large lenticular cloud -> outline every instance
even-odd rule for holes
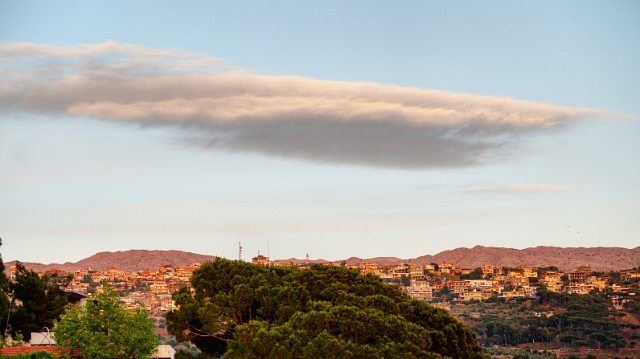
[[[2,113],[19,112],[90,117],[105,120],[186,128],[196,144],[239,151],[251,151],[284,157],[323,162],[406,168],[428,168],[469,166],[493,160],[513,150],[515,142],[524,135],[561,127],[565,124],[595,115],[595,111],[511,99],[360,82],[327,81],[295,76],[270,76],[227,66],[216,58],[172,50],[147,48],[135,45],[108,42],[100,44],[63,47],[25,43],[0,44],[0,109]]]

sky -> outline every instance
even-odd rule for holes
[[[245,260],[261,252],[275,258],[305,257],[332,259],[381,256],[414,257],[464,246],[615,246],[631,248],[640,245],[640,41],[640,3],[636,1],[417,2],[245,2],[242,7],[232,2],[122,1],[0,1],[0,234],[4,261],[73,262],[103,250],[176,249],[235,258],[241,241]]]

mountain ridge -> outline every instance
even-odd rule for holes
[[[465,268],[473,268],[486,264],[513,267],[525,264],[533,266],[555,266],[562,270],[568,271],[587,263],[594,270],[618,270],[640,266],[640,246],[635,248],[611,247],[570,247],[538,246],[521,249],[502,247],[494,247],[477,245],[471,248],[463,247],[443,251],[433,255],[428,254],[408,259],[393,257],[378,257],[368,258],[350,257],[343,260],[331,261],[323,259],[311,259],[310,263],[343,263],[350,265],[367,262],[383,265],[410,263],[421,265],[432,263],[449,262]],[[28,262],[22,262],[27,268],[39,271],[54,269],[69,271],[88,269],[105,270],[113,267],[118,269],[135,271],[159,268],[163,265],[179,266],[213,260],[216,256],[177,250],[126,250],[114,252],[103,251],[75,262],[55,263],[47,264]],[[291,258],[286,260],[305,264],[303,259]],[[12,267],[16,261],[6,262],[6,268]]]

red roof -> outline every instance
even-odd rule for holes
[[[51,345],[45,345],[43,346],[26,346],[4,347],[0,348],[0,353],[4,356],[13,356],[45,351],[57,357],[63,357],[69,354],[73,357],[77,357],[81,356],[78,350],[71,350],[71,354],[69,348],[61,346]]]

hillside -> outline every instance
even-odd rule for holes
[[[384,266],[402,263],[412,263],[421,265],[433,262],[450,262],[465,268],[473,268],[486,264],[514,267],[524,264],[535,266],[556,266],[565,271],[572,270],[581,265],[588,264],[595,270],[617,270],[631,268],[640,265],[640,246],[632,249],[613,247],[595,247],[591,248],[577,247],[564,248],[543,246],[520,249],[493,247],[476,246],[472,248],[458,248],[433,255],[426,255],[408,259],[402,259],[395,257],[385,257],[365,258],[351,257],[344,260],[349,265],[364,262],[369,262]],[[134,271],[158,268],[163,265],[179,266],[194,263],[200,263],[212,260],[215,256],[206,255],[174,250],[167,251],[155,250],[129,250],[114,252],[101,252],[80,261],[57,264],[24,263],[26,267],[40,272],[54,268],[70,271],[89,268],[103,270],[113,267],[120,269]],[[328,261],[321,259],[312,259],[310,263],[327,263]],[[306,260],[292,258],[288,260],[304,264]],[[15,262],[8,262],[7,268],[12,266]],[[341,263],[342,259],[334,262]]]
[[[38,271],[42,271],[50,269],[59,269],[67,271],[72,271],[82,269],[88,269],[105,270],[113,267],[124,270],[136,271],[159,268],[164,265],[180,266],[195,263],[200,263],[210,261],[216,257],[213,256],[175,250],[126,250],[128,251],[106,252],[101,252],[77,262],[69,262],[62,264],[55,263],[46,265],[37,263],[23,263],[28,268]],[[16,262],[10,262],[5,264],[8,269]]]
[[[593,270],[617,270],[631,268],[640,265],[640,246],[632,249],[613,247],[569,247],[565,248],[559,247],[542,246],[527,248],[522,250],[510,248],[476,246],[472,248],[459,248],[438,253],[430,260],[436,262],[451,262],[466,268],[474,268],[486,264],[493,264],[501,266],[518,266],[524,264],[535,266],[556,266],[563,270],[572,270],[581,265],[586,264],[590,265]]]

